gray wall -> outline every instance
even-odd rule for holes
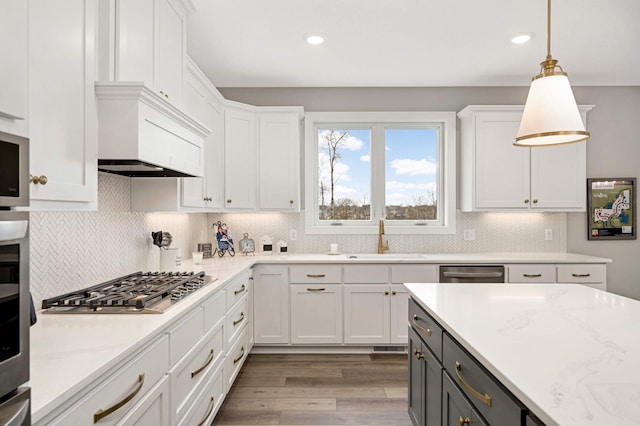
[[[225,98],[254,105],[269,106],[301,105],[308,111],[438,110],[457,111],[470,104],[524,104],[528,87],[454,87],[448,88],[219,88]],[[574,90],[578,104],[592,104],[596,106],[588,115],[588,129],[591,133],[591,138],[587,143],[587,177],[637,177],[640,169],[640,87],[576,87]],[[567,234],[567,251],[610,258],[614,261],[609,265],[607,276],[609,291],[627,296],[640,299],[640,240],[626,241],[588,241],[586,235],[587,230],[586,213],[569,213],[568,217]]]

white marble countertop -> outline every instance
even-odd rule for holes
[[[32,420],[36,422],[58,409],[68,400],[78,397],[78,392],[118,364],[124,361],[161,332],[176,318],[224,286],[229,279],[256,263],[470,263],[608,263],[610,259],[567,253],[524,253],[400,254],[357,254],[357,259],[348,259],[349,254],[334,255],[320,254],[297,254],[262,256],[245,256],[238,254],[232,258],[228,256],[205,259],[202,265],[193,265],[190,260],[184,261],[182,270],[202,270],[218,279],[215,283],[204,288],[161,315],[120,314],[103,315],[87,314],[54,315],[39,313],[37,324],[30,328],[30,385],[32,394]]]
[[[534,413],[548,425],[640,425],[640,341],[636,327],[640,324],[640,301],[574,284],[519,284],[515,285],[493,284],[406,284],[409,291],[443,327]]]

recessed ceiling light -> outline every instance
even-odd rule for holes
[[[325,36],[319,33],[309,33],[304,36],[304,38],[308,44],[314,45],[318,45],[323,43],[325,40]]]
[[[530,40],[534,37],[534,33],[517,33],[511,40],[511,42],[515,44],[522,44],[527,42]]]

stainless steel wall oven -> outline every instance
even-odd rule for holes
[[[29,206],[28,139],[0,132],[0,425],[30,425],[30,390],[22,386],[29,381],[29,328],[31,324],[32,304],[29,289],[29,212],[15,211],[18,206]]]

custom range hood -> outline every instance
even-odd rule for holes
[[[204,139],[211,131],[174,106],[159,94],[146,87],[140,82],[95,82],[95,88],[98,104],[99,133],[98,170],[133,177],[199,177],[203,175],[203,151]]]

